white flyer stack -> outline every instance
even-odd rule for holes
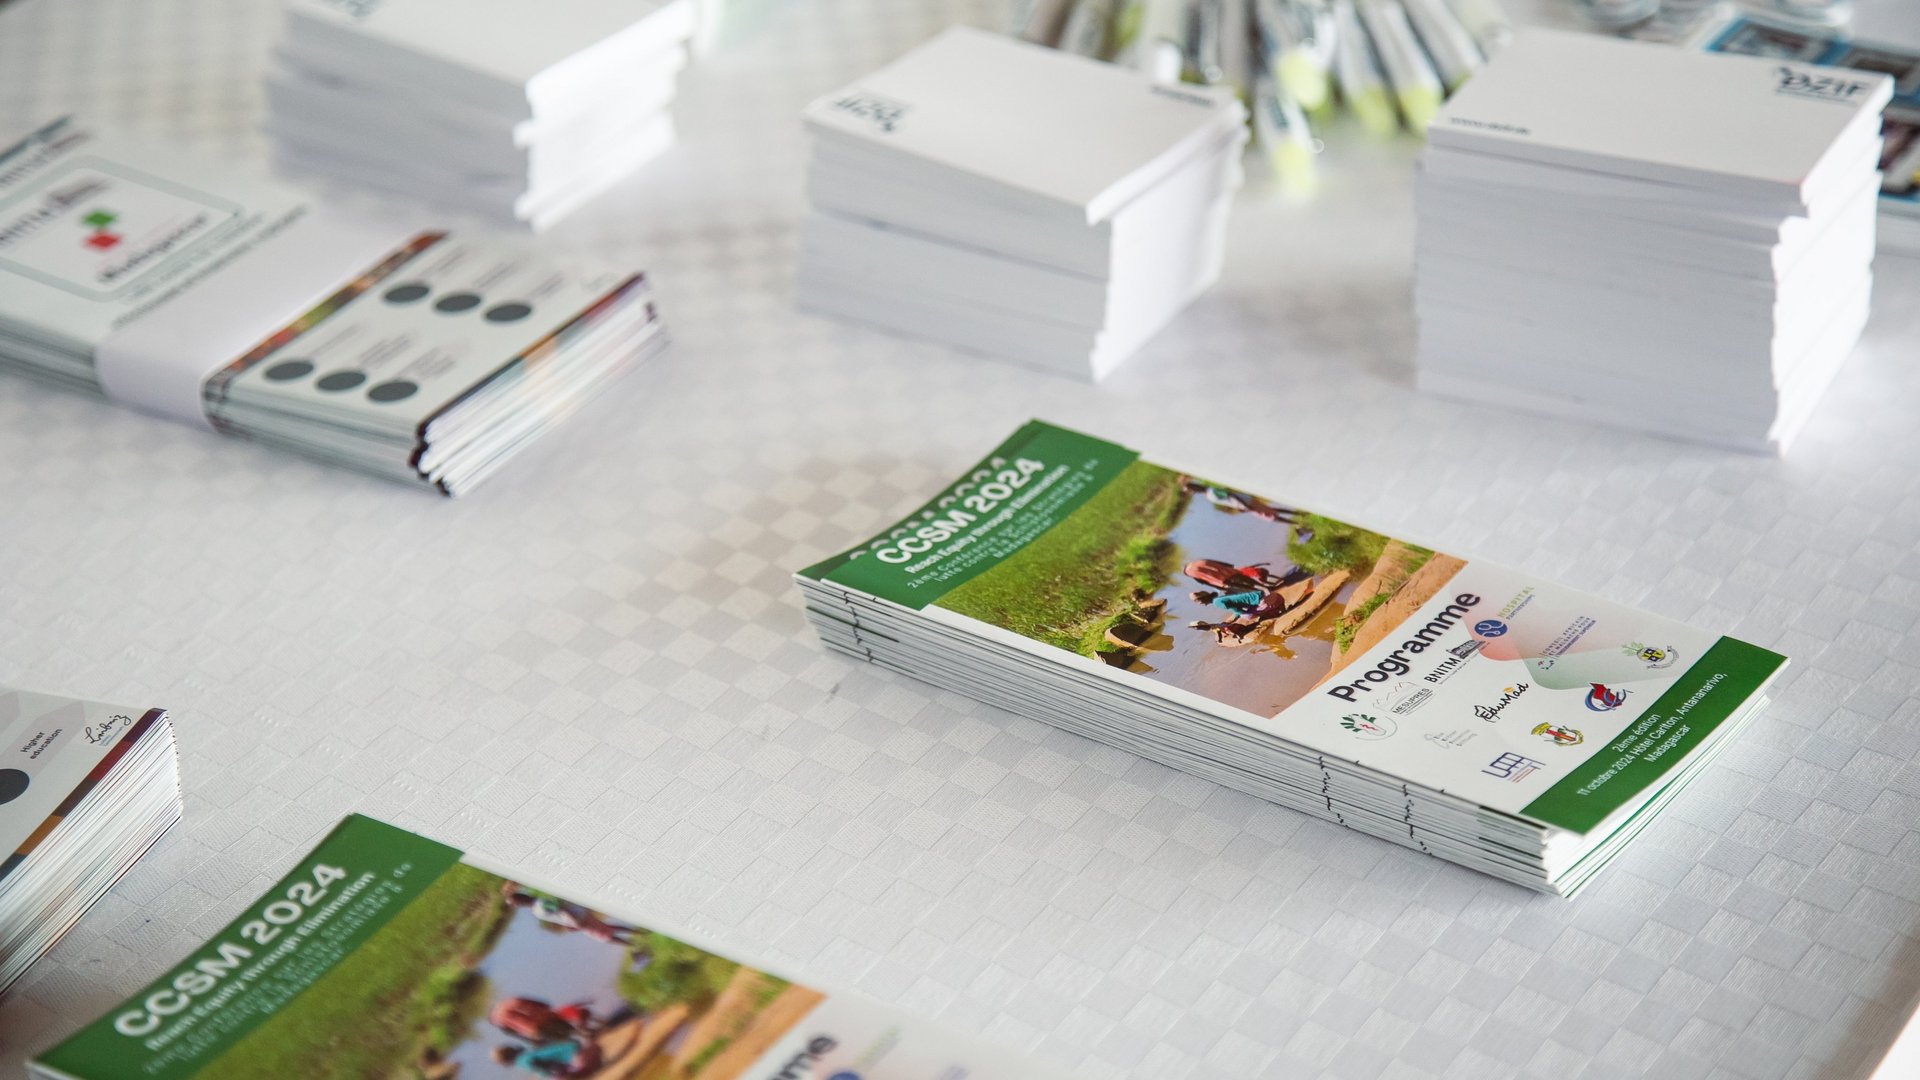
[[[206,429],[298,450],[314,457],[452,494],[467,491],[664,340],[643,275],[623,270],[555,264],[513,245],[328,212],[284,187],[98,133],[71,119],[47,125],[0,153],[0,363]]]
[[[1547,31],[1522,33],[1446,105],[1430,128],[1418,182],[1417,308],[1419,385],[1452,396],[1608,423],[1757,452],[1785,452],[1852,349],[1868,316],[1881,145],[1879,113],[1893,87],[1885,76],[1759,58],[1701,54],[1643,43]]]
[[[847,88],[817,99],[804,112],[811,148],[806,184],[813,209],[804,226],[796,300],[807,309],[1078,377],[1102,378],[1146,342],[1219,275],[1230,198],[1239,185],[1246,111],[1225,92],[1159,85],[1139,73],[969,28],[956,26]]]
[[[180,818],[182,806],[173,728],[165,709],[122,706],[0,686],[0,994],[43,954]]]
[[[499,219],[546,227],[600,193],[673,144],[675,133],[669,110],[696,26],[695,0],[381,0],[351,3],[287,0],[287,28],[267,83],[270,132],[280,166]]]
[[[1541,891],[1571,895],[1594,877],[1751,721],[1786,658],[1766,649],[1475,560],[1464,559],[1148,461],[1126,447],[1032,421],[922,507],[868,541],[797,574],[811,622],[833,649],[1298,810]]]

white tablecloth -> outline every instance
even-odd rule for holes
[[[5,377],[0,393],[0,680],[173,708],[180,735],[188,817],[0,1006],[1,1074],[130,992],[222,925],[345,812],[360,810],[699,927],[759,958],[892,1000],[1089,1077],[1853,1078],[1885,1047],[1920,990],[1920,324],[1914,275],[1883,275],[1878,320],[1791,459],[1767,460],[1423,397],[1410,388],[1408,143],[1381,147],[1335,131],[1323,198],[1296,208],[1251,191],[1237,218],[1228,278],[1104,387],[1092,388],[794,313],[789,298],[800,195],[798,107],[956,19],[993,22],[992,3],[793,0],[753,37],[702,61],[685,79],[682,146],[550,243],[629,259],[653,271],[677,345],[467,501],[444,501]],[[1576,903],[1540,897],[824,653],[806,629],[788,573],[885,525],[1033,414],[1088,429],[1455,552],[1491,558],[1783,650],[1794,664],[1765,719]],[[25,0],[0,10],[0,129],[69,111],[234,158],[262,158],[260,70],[276,18],[271,0]]]

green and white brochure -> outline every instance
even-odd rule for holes
[[[719,953],[694,935],[626,917],[392,825],[358,815],[349,817],[245,912],[173,969],[30,1065],[41,1080],[202,1080],[283,1077],[311,1080],[525,1080],[528,1076],[615,1080],[757,1080],[811,1077],[926,1080],[1048,1075],[1029,1062],[868,999],[823,989]]]
[[[1144,460],[1130,448],[1035,421],[1022,428],[937,497],[875,538],[798,574],[821,632],[837,647],[996,701],[991,663],[1047,675],[1049,691],[998,702],[1043,719],[1082,717],[1067,725],[1114,742],[1209,776],[1205,755],[1251,760],[1255,745],[1281,748],[1318,777],[1312,799],[1347,824],[1339,799],[1380,802],[1405,842],[1433,851],[1446,839],[1418,832],[1439,805],[1423,792],[1528,823],[1550,848],[1557,833],[1587,838],[1582,855],[1662,793],[1752,709],[1786,658],[1754,645],[1544,582],[1512,569],[1454,556]],[[1191,720],[1135,737],[1140,707]]]

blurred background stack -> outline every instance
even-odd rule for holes
[[[268,127],[278,164],[286,171],[316,175],[506,222],[546,228],[670,147],[676,134],[668,111],[700,20],[695,0],[547,0],[537,5],[508,0],[471,0],[456,21],[434,0],[390,0],[378,5],[343,5],[320,0],[288,0],[286,28],[267,81]]]
[[[1231,86],[1249,108],[1254,139],[1274,187],[1296,196],[1311,194],[1320,180],[1316,159],[1328,131],[1347,123],[1380,140],[1404,132],[1423,133],[1439,106],[1512,37],[1505,0],[1016,0],[1009,30],[1023,39],[1140,70],[1159,81]],[[1540,21],[1684,47],[1759,53],[1895,73],[1920,71],[1913,50],[1847,40],[1852,0],[1522,0],[1515,9]],[[1916,159],[1889,171],[1887,213],[1902,216],[1893,239],[1920,251],[1920,141],[1905,136],[1920,123],[1920,81],[1902,78],[1889,119],[1889,156],[1911,146]]]
[[[805,113],[810,143],[807,183],[812,209],[804,224],[796,296],[804,308],[1081,378],[1104,378],[1216,279],[1222,266],[1228,213],[1240,182],[1246,117],[1232,96],[1220,91],[1172,89],[1136,74],[971,28],[955,27],[864,78],[811,104]]]

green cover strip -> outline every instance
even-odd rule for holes
[[[1030,421],[958,481],[884,533],[857,548],[801,571],[801,576],[833,582],[918,611],[1032,541],[1088,501],[1139,456],[1134,450],[1037,421]]]
[[[1578,833],[1585,833],[1661,779],[1756,693],[1786,661],[1783,656],[1724,635],[1633,723],[1609,744],[1521,810],[1525,816]]]
[[[364,816],[349,816],[287,876],[193,955],[114,1010],[44,1055],[41,1064],[80,1080],[177,1080],[195,1075],[319,979],[385,925],[462,857],[458,850]]]

